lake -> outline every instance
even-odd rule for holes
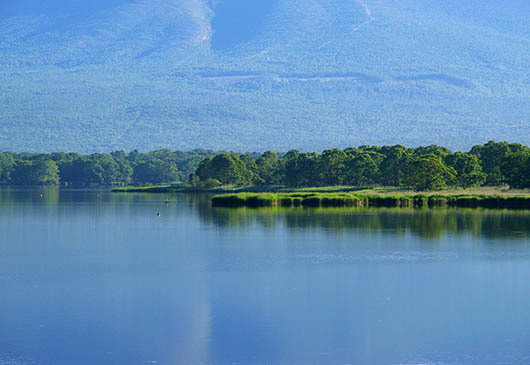
[[[239,209],[211,208],[208,195],[186,195],[120,194],[104,190],[4,189],[0,189],[0,364],[442,364],[530,364],[530,211],[453,209],[287,208]]]

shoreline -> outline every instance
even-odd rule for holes
[[[238,193],[293,193],[302,192],[325,193],[331,193],[356,192],[371,189],[366,187],[349,187],[343,186],[321,187],[291,188],[280,186],[247,186],[237,187],[228,185],[214,188],[206,188],[190,186],[170,185],[155,185],[157,186],[135,187],[115,187],[110,191],[117,193],[136,193],[140,192],[149,193],[211,193],[215,194]]]
[[[115,193],[169,193],[216,194],[211,201],[213,207],[269,207],[273,206],[292,207],[300,206],[309,207],[451,207],[474,208],[507,209],[530,209],[530,192],[523,190],[509,190],[503,187],[487,187],[471,189],[451,189],[434,192],[415,192],[408,189],[387,187],[372,188],[339,186],[322,187],[290,188],[279,186],[250,186],[240,187],[228,186],[213,188],[202,188],[190,186],[171,186],[123,187],[111,189]]]

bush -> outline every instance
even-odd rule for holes
[[[207,188],[214,188],[219,187],[223,185],[219,180],[212,178],[208,178],[208,179],[201,183],[202,187]]]

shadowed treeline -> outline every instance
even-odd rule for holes
[[[210,150],[197,149],[189,152],[164,150],[142,153],[135,150],[129,153],[122,151],[117,151],[110,153],[95,153],[87,155],[83,155],[76,153],[16,153],[8,152],[0,153],[0,185],[24,186],[31,185],[51,185],[100,186],[111,185],[179,183],[187,180],[189,175],[193,173],[202,160],[218,153]]]

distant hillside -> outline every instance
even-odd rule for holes
[[[495,1],[417,0],[210,0],[115,0],[109,1],[21,0],[0,3],[0,150],[31,151],[68,150],[82,152],[160,148],[183,149],[204,148],[240,151],[295,148],[309,150],[370,144],[444,145],[457,150],[492,139],[530,144],[530,36],[530,3],[520,0]]]

